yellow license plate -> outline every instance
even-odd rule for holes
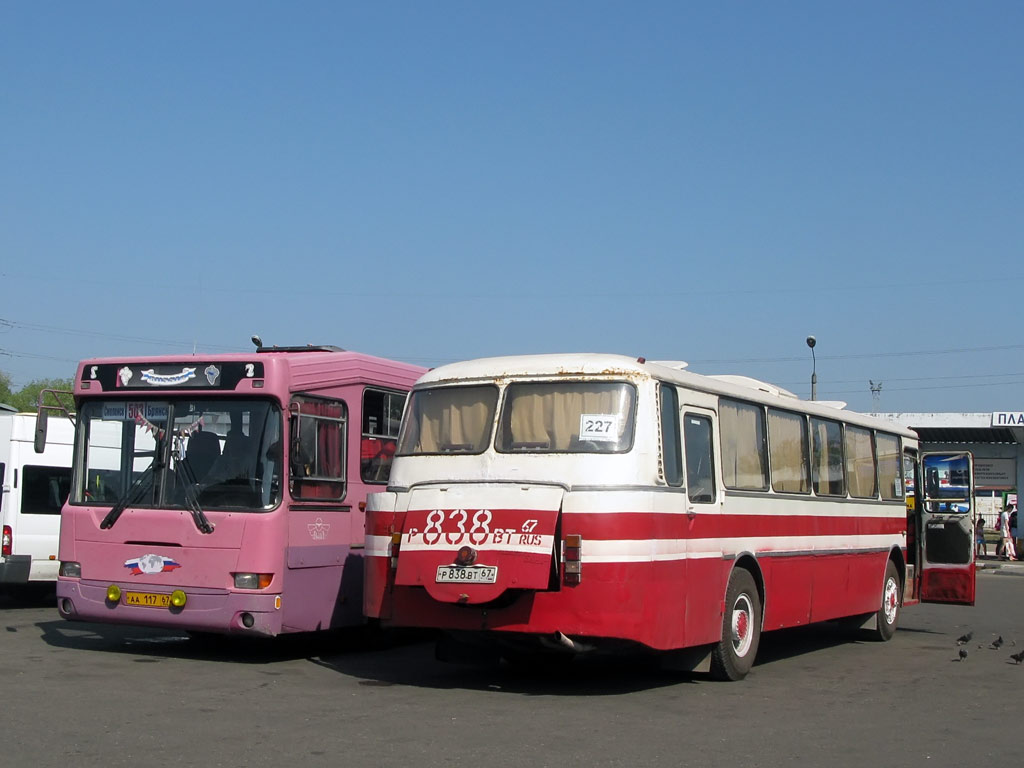
[[[171,594],[131,592],[125,592],[125,604],[130,605],[165,608],[170,606]]]

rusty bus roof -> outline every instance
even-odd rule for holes
[[[417,388],[430,385],[558,377],[592,377],[656,379],[710,394],[733,397],[785,409],[801,411],[811,415],[879,429],[917,439],[917,435],[912,431],[876,417],[845,409],[842,403],[804,400],[777,386],[748,377],[727,375],[717,376],[698,374],[685,369],[685,364],[679,361],[661,362],[608,353],[570,353],[525,355],[483,358],[444,365],[425,373],[417,383]]]

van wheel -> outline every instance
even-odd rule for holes
[[[889,559],[886,567],[881,600],[881,605],[877,613],[877,628],[872,632],[874,639],[880,641],[889,641],[894,635],[897,627],[902,603],[899,574],[895,564]]]
[[[731,575],[726,595],[726,610],[724,614],[721,639],[713,648],[711,659],[711,673],[714,678],[726,681],[737,681],[743,679],[753,666],[758,647],[761,628],[761,605],[755,582],[750,572],[742,568],[736,568]]]

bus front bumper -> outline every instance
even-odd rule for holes
[[[258,593],[254,594],[204,588],[183,588],[187,598],[184,607],[152,607],[125,604],[127,592],[139,590],[121,585],[121,598],[117,603],[106,599],[110,583],[93,582],[59,577],[57,584],[57,604],[61,617],[73,621],[88,621],[169,628],[186,631],[263,636],[275,636],[283,632],[279,595]],[[176,588],[163,585],[147,590],[151,594],[168,594]]]

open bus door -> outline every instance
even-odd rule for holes
[[[920,568],[919,596],[921,601],[973,605],[975,598],[974,525],[972,509],[974,503],[973,474],[973,456],[968,452],[922,453],[916,503],[918,510],[918,548]]]

